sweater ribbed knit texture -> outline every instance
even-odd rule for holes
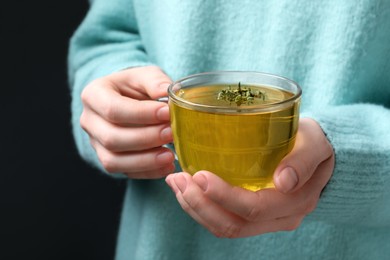
[[[174,80],[194,73],[219,70],[240,70],[259,71],[281,75],[297,81],[303,89],[301,116],[314,118],[321,126],[334,148],[336,161],[334,172],[322,194],[316,210],[308,216],[297,230],[290,232],[279,232],[241,239],[217,239],[183,212],[171,191],[162,180],[129,180],[122,215],[116,258],[121,259],[341,259],[387,259],[390,254],[390,23],[390,2],[386,0],[329,1],[271,0],[223,0],[217,1],[195,0],[93,0],[87,16],[72,38],[69,55],[69,74],[72,98],[72,123],[75,140],[81,156],[104,172],[88,139],[78,123],[82,108],[80,93],[91,80],[125,68],[154,64],[160,67]]]

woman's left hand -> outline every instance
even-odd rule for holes
[[[252,236],[270,232],[294,230],[299,226],[304,217],[315,209],[321,193],[331,176],[334,168],[334,156],[333,149],[317,122],[312,119],[305,118],[300,120],[299,127],[294,148],[280,163],[274,173],[274,179],[275,189],[265,189],[255,192],[249,191],[239,187],[231,186],[213,173],[205,171],[198,172],[193,176],[183,172],[169,175],[165,180],[175,193],[178,201],[182,207],[188,214],[212,233],[218,237],[236,238]]]

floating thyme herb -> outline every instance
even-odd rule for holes
[[[259,98],[260,99],[265,100],[265,93],[259,90],[257,91],[252,91],[251,88],[241,87],[241,83],[239,81],[238,85],[238,89],[234,89],[229,85],[227,89],[224,89],[219,92],[217,98],[218,100],[222,100],[227,101],[230,105],[233,101],[238,107],[242,104],[244,104],[249,105],[253,103],[255,98]]]

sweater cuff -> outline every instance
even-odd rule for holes
[[[331,108],[327,111],[308,112],[302,113],[301,117],[311,117],[319,123],[335,151],[335,167],[331,178],[323,191],[316,209],[308,218],[336,223],[367,225],[370,218],[376,222],[378,215],[390,220],[390,210],[389,203],[383,203],[383,197],[389,195],[388,189],[390,182],[390,155],[389,151],[390,139],[390,116],[388,110],[379,106],[359,104]],[[377,214],[372,214],[374,209]]]

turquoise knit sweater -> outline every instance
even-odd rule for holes
[[[336,161],[334,172],[320,199],[317,209],[305,219],[296,231],[272,233],[244,239],[217,239],[183,212],[164,180],[129,180],[124,202],[116,255],[117,259],[342,259],[389,259],[390,253],[390,0],[327,1],[279,0],[221,0],[217,1],[193,0],[94,0],[91,4],[91,9],[71,40],[69,56],[69,72],[72,98],[73,130],[77,146],[82,157],[103,171],[86,135],[79,126],[79,119],[82,109],[80,94],[85,85],[92,80],[124,68],[154,64],[159,66],[174,80],[193,73],[220,70],[240,70],[259,71],[282,75],[296,81],[302,86],[303,92],[301,112],[319,122],[334,148]]]

